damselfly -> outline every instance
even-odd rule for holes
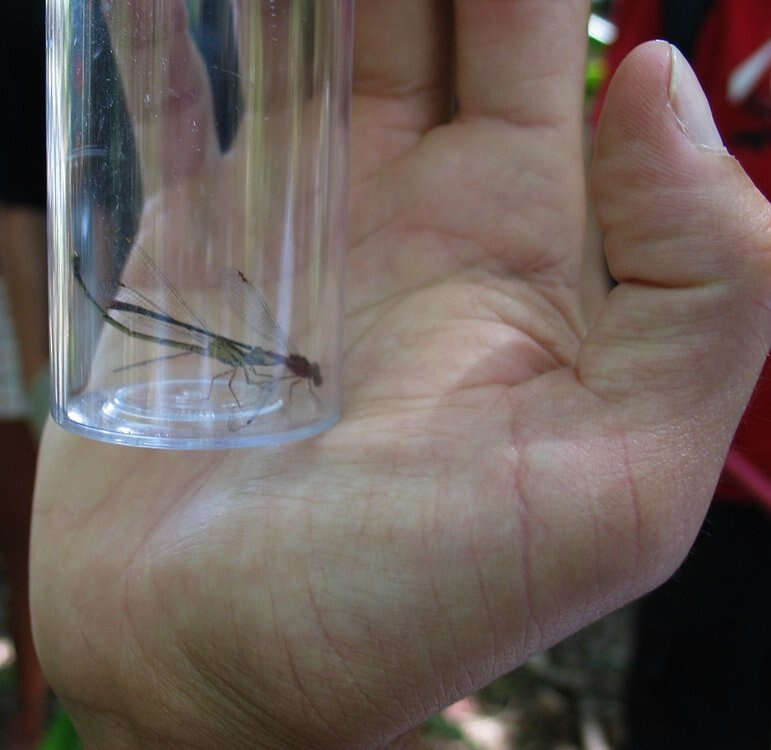
[[[74,277],[86,297],[96,308],[106,323],[129,337],[184,351],[176,354],[136,363],[130,366],[141,366],[160,360],[194,354],[221,362],[227,368],[211,377],[208,397],[210,398],[214,382],[220,378],[228,377],[228,387],[236,405],[241,406],[232,384],[240,371],[247,384],[269,389],[281,381],[290,381],[290,392],[297,383],[305,381],[314,398],[313,386],[320,387],[323,382],[319,364],[298,353],[294,353],[261,294],[239,270],[229,270],[223,276],[223,290],[230,306],[237,310],[249,327],[259,335],[262,342],[270,344],[271,348],[245,343],[212,331],[184,300],[181,294],[141,248],[135,248],[134,253],[150,283],[162,291],[166,305],[180,311],[180,318],[144,293],[120,282],[115,298],[106,305],[99,302],[83,279],[80,256],[74,255],[72,260]],[[288,371],[287,375],[279,376],[274,372],[264,372],[281,367]],[[183,313],[189,320],[181,320]]]

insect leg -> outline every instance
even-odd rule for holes
[[[291,404],[293,391],[296,385],[300,382],[300,378],[295,377],[292,380],[289,387],[287,402],[289,404]]]
[[[254,365],[248,367],[244,367],[244,371],[246,382],[251,385],[259,385],[262,380],[262,382],[269,381],[274,381],[277,379],[272,375],[259,372]],[[250,374],[252,379],[249,378]]]
[[[218,373],[211,378],[209,390],[206,399],[207,401],[211,398],[214,382],[218,379],[224,376],[235,372],[235,368],[229,368],[219,373]],[[232,376],[230,381],[232,384]],[[239,401],[236,399],[237,403]],[[231,390],[232,393],[232,387]]]
[[[228,387],[238,407],[241,407],[241,404],[232,386],[234,380],[238,372],[238,368],[233,368],[231,375],[228,382]]]
[[[137,362],[113,369],[113,373],[119,373],[127,370],[144,366],[149,364],[153,364],[157,362],[170,360],[188,356],[195,352],[188,351],[180,353],[158,357]]]
[[[248,382],[255,385],[259,388],[265,390],[270,390],[274,384],[275,384],[284,378],[276,378],[274,375],[260,372],[253,366],[250,369],[251,378]]]
[[[320,400],[313,388],[310,379],[295,377],[290,384],[288,394],[287,403],[291,405],[293,390],[303,379],[306,382],[309,393],[319,407],[321,404]]]
[[[307,384],[308,390],[310,394],[316,403],[317,407],[321,407],[321,402],[319,397],[316,393],[309,378],[306,382]]]

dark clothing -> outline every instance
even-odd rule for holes
[[[43,0],[3,0],[2,27],[0,34],[0,202],[12,205],[21,205],[44,208],[46,175],[45,152],[45,24]]]
[[[637,641],[628,690],[629,750],[769,750],[771,739],[771,578],[771,519],[761,508],[714,503],[699,537],[686,562],[673,578],[639,603]]]

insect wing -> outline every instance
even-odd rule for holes
[[[178,321],[184,322],[201,330],[207,331],[211,329],[202,318],[196,314],[177,289],[144,249],[137,245],[132,252],[129,263],[131,278],[130,283],[120,282],[116,299],[127,296],[131,297],[131,302],[163,314]]]
[[[109,316],[131,330],[145,335],[174,340],[206,347],[216,337],[201,318],[193,312],[180,293],[141,247],[135,247],[130,262],[132,285],[120,281],[113,301],[108,307]]]
[[[234,269],[228,269],[223,276],[223,288],[226,292],[228,303],[265,347],[281,354],[286,354],[293,350],[288,337],[277,322],[260,290],[245,277],[242,272]]]

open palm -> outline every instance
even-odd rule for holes
[[[627,61],[609,97],[592,174],[608,260],[620,284],[606,300],[586,296],[602,286],[586,272],[582,89],[587,1],[361,0],[358,6],[343,421],[321,438],[282,448],[203,454],[167,453],[107,446],[49,429],[44,443],[34,520],[32,574],[37,643],[51,683],[70,708],[88,748],[379,747],[396,741],[430,713],[521,663],[524,658],[658,583],[676,567],[701,523],[723,456],[768,347],[769,209],[730,157],[691,141],[668,96],[671,56],[666,44],[648,44]]]

